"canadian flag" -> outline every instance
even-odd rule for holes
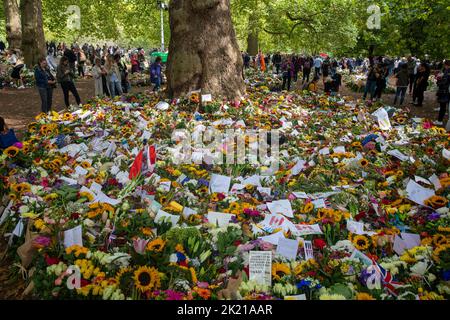
[[[147,146],[142,150],[138,153],[130,169],[129,178],[130,180],[138,176],[142,172],[144,173],[149,172],[153,172],[155,167],[156,161],[156,149],[154,145],[150,146]]]
[[[270,225],[273,226],[281,226],[283,223],[285,219],[284,217],[278,218],[280,217],[275,216],[272,216],[269,222]]]

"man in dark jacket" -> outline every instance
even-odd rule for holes
[[[70,68],[74,75],[76,73],[75,64],[77,60],[77,55],[73,52],[75,51],[68,48],[66,48],[64,52],[64,57],[65,55],[68,59],[69,64]]]
[[[38,89],[41,99],[41,111],[44,113],[48,113],[51,111],[52,103],[53,89],[56,84],[56,80],[50,72],[48,68],[47,61],[44,57],[39,60],[38,64],[35,68],[35,75],[36,85]]]
[[[280,53],[278,51],[277,53],[273,55],[272,59],[272,63],[275,65],[276,69],[276,73],[279,74],[281,65],[282,63],[282,58]]]
[[[450,97],[449,86],[450,88],[450,60],[447,60],[444,65],[444,69],[442,74],[437,77],[437,84],[438,88],[437,97],[438,103],[440,104],[440,108],[437,125],[443,125],[443,121],[449,105]]]

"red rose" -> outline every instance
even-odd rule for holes
[[[74,213],[71,215],[71,219],[75,220],[79,218],[80,215],[78,213]]]
[[[239,240],[237,240],[233,243],[235,246],[239,246],[242,242]]]
[[[90,284],[91,282],[87,280],[82,278],[80,283],[80,287],[84,287]]]
[[[46,256],[45,259],[48,266],[55,265],[59,263],[61,261],[57,258],[53,258],[48,256]]]
[[[314,239],[313,241],[313,245],[317,248],[321,250],[327,245],[326,241],[325,241],[322,239]]]

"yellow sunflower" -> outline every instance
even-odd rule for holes
[[[358,292],[356,296],[356,300],[377,300],[370,295],[370,294],[362,292]]]
[[[314,204],[311,202],[307,203],[301,210],[301,213],[306,214],[311,212],[314,208]]]
[[[433,242],[435,245],[436,246],[445,245],[447,243],[447,239],[445,235],[441,234],[435,234],[433,237]]]
[[[358,235],[354,237],[352,241],[355,248],[361,251],[368,249],[370,245],[368,238],[362,235]]]
[[[363,158],[363,159],[360,160],[359,163],[362,167],[367,167],[369,165],[369,161],[368,160]]]
[[[166,242],[160,238],[156,238],[156,239],[148,243],[146,247],[147,251],[162,252],[165,246]]]
[[[12,158],[16,157],[20,150],[20,149],[14,146],[11,146],[7,148],[3,151],[4,154],[10,158]]]
[[[157,290],[160,286],[160,277],[157,269],[153,268],[154,267],[140,266],[134,273],[134,279],[135,287],[143,293],[152,290]]]
[[[287,275],[290,275],[291,273],[290,269],[288,265],[283,263],[274,263],[272,266],[272,276],[275,280],[279,281],[283,277]]]

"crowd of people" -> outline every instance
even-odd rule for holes
[[[417,107],[422,107],[425,97],[425,93],[429,87],[429,80],[433,70],[437,87],[437,100],[439,107],[434,111],[439,111],[438,119],[435,123],[442,126],[449,102],[449,87],[450,83],[449,72],[449,60],[443,61],[430,62],[426,56],[422,61],[413,56],[392,58],[387,57],[351,58],[334,59],[325,54],[315,56],[301,55],[284,55],[279,52],[272,54],[265,55],[260,51],[254,58],[247,53],[242,53],[245,69],[253,68],[262,72],[271,71],[283,79],[281,90],[291,90],[293,84],[299,82],[299,75],[302,74],[301,85],[302,90],[317,91],[319,81],[322,77],[324,92],[334,95],[339,92],[342,82],[342,71],[347,70],[350,75],[357,70],[365,74],[367,78],[362,97],[364,101],[369,97],[371,102],[380,101],[391,79],[395,81],[396,91],[393,103],[395,107],[404,105],[408,88],[411,99],[411,104]]]

